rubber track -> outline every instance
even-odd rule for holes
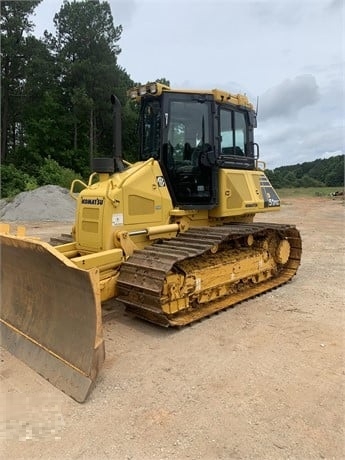
[[[302,248],[300,235],[295,226],[286,224],[265,223],[245,224],[227,224],[220,227],[203,227],[193,228],[171,240],[163,240],[136,252],[121,266],[120,275],[117,283],[119,295],[117,299],[124,303],[127,309],[136,315],[154,323],[164,326],[181,326],[193,322],[245,300],[277,287],[289,281],[295,274],[300,263]],[[241,239],[249,235],[256,237],[263,237],[270,232],[278,232],[282,238],[287,238],[291,247],[289,260],[279,272],[278,276],[269,279],[250,288],[205,304],[199,308],[195,308],[182,311],[174,315],[168,316],[162,311],[160,300],[164,281],[167,273],[171,271],[175,264],[185,259],[199,256],[208,252],[215,246],[232,240]]]

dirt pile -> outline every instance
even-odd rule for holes
[[[63,221],[70,222],[74,221],[76,205],[75,201],[69,194],[68,190],[58,186],[52,185],[47,185],[31,191],[22,192],[9,201],[4,199],[0,201],[0,219],[5,222],[36,221]]]

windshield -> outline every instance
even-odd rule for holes
[[[168,132],[168,144],[172,149],[174,161],[191,161],[195,149],[209,143],[208,108],[208,104],[195,101],[171,101],[168,123],[169,127]]]
[[[211,170],[211,165],[207,160],[212,157],[212,149],[210,139],[210,106],[207,100],[198,98],[191,95],[184,95],[183,100],[171,98],[167,112],[163,115],[167,132],[162,148],[162,161],[166,170],[178,206],[188,207],[199,206],[212,206],[215,199],[213,188],[214,179]]]

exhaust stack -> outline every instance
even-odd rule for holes
[[[115,164],[115,168],[121,173],[125,168],[122,159],[122,132],[121,109],[121,104],[119,100],[115,95],[111,95],[111,102],[113,106],[113,156]]]
[[[119,100],[115,95],[111,95],[111,101],[113,108],[113,135],[112,156],[111,158],[107,157],[97,158],[92,159],[92,167],[93,171],[102,174],[112,174],[116,171],[122,172],[125,168],[122,158],[122,132],[121,109],[121,104]]]

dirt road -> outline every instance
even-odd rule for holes
[[[302,233],[303,243],[302,264],[297,276],[288,284],[259,298],[255,298],[192,326],[177,331],[158,328],[126,315],[120,305],[115,318],[105,324],[106,361],[95,389],[86,404],[80,405],[62,393],[6,352],[2,351],[0,365],[2,418],[0,427],[2,458],[19,459],[129,459],[138,460],[169,459],[345,459],[345,402],[344,334],[345,330],[344,301],[345,208],[342,201],[321,198],[295,199],[285,199],[281,213],[262,216],[257,220],[295,223]],[[32,229],[33,233],[56,234],[69,228],[61,225],[57,232],[48,227]]]

